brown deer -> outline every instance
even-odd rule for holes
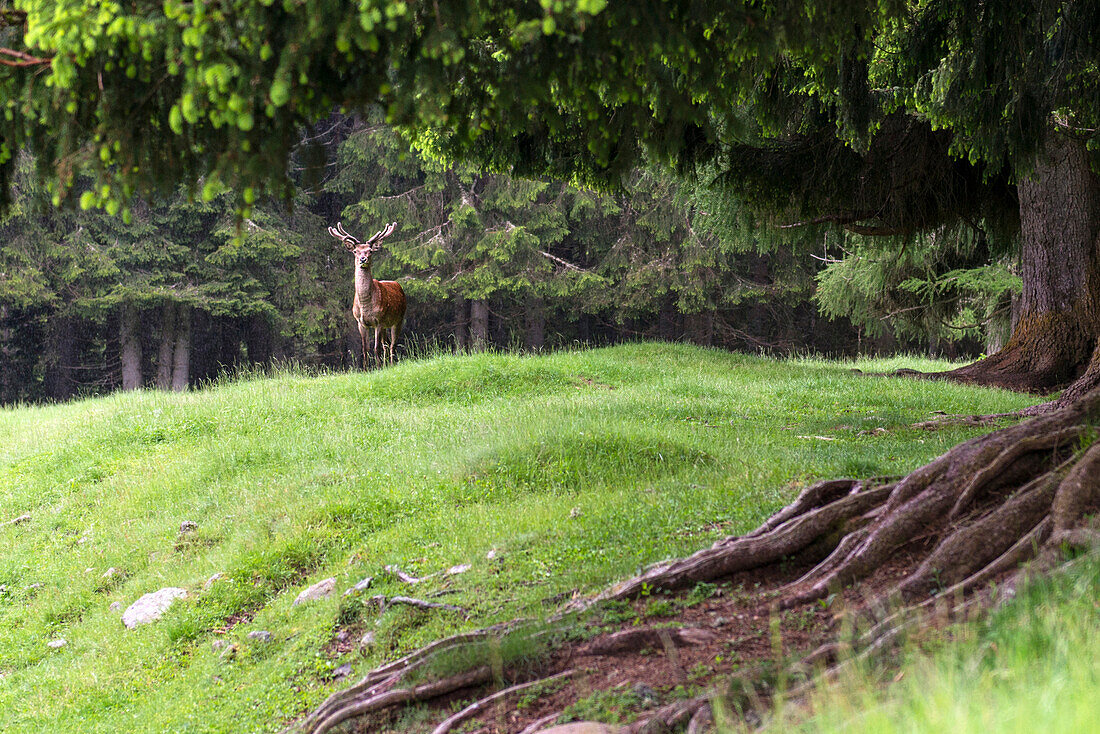
[[[395,281],[379,281],[372,277],[371,258],[381,247],[382,241],[393,233],[397,222],[390,224],[364,242],[347,233],[339,221],[336,226],[328,228],[329,233],[343,244],[345,248],[355,256],[354,300],[352,310],[353,317],[357,322],[362,341],[362,356],[364,370],[373,362],[368,361],[368,327],[373,327],[374,331],[370,349],[374,364],[379,362],[379,346],[380,340],[383,348],[380,364],[393,363],[396,341],[400,335],[406,310],[406,297],[400,284]],[[389,329],[388,353],[385,336],[381,332]]]

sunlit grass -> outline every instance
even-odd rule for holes
[[[936,638],[933,645],[912,643],[903,651],[901,667],[879,668],[858,667],[814,694],[808,706],[783,706],[763,731],[817,733],[848,732],[988,734],[1050,732],[1094,732],[1100,730],[1100,635],[1100,556],[1077,560],[1070,570],[1029,584],[1020,595],[981,622],[951,628],[948,644]]]
[[[680,345],[634,344],[532,357],[495,354],[410,360],[380,372],[310,376],[285,372],[272,377],[232,380],[192,394],[130,393],[61,406],[0,410],[0,522],[29,512],[30,522],[0,527],[0,727],[5,732],[272,731],[328,694],[324,673],[346,661],[360,671],[438,636],[515,617],[545,615],[564,594],[589,592],[661,558],[691,552],[721,534],[749,530],[817,477],[903,474],[975,432],[961,428],[925,433],[909,427],[938,409],[953,413],[1000,412],[1025,406],[1025,396],[948,384],[854,375],[847,365],[808,360],[783,362]],[[392,609],[377,622],[378,642],[369,656],[330,657],[323,649],[339,619],[374,626],[374,617],[341,593],[366,575],[376,577],[372,595],[410,592],[382,570],[392,564],[419,576],[470,563],[468,573],[433,576],[416,593],[447,591],[446,602],[470,610],[470,617]],[[127,632],[110,607],[164,586],[183,586],[191,595],[155,624]],[[291,606],[301,587],[328,576],[337,577],[337,594],[327,601]],[[237,655],[227,661],[210,648],[216,638],[236,643]],[[244,635],[259,628],[275,633],[273,644],[256,645]],[[217,572],[226,577],[204,592],[204,581]],[[199,524],[194,533],[179,534],[185,519]],[[58,650],[45,644],[60,637],[68,642]]]

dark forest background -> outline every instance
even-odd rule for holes
[[[248,219],[238,220],[236,193],[201,184],[160,202],[135,202],[125,217],[74,203],[59,208],[32,173],[33,160],[21,160],[10,209],[0,225],[0,404],[39,402],[141,387],[182,390],[239,370],[283,363],[339,369],[355,368],[360,339],[349,314],[352,291],[352,259],[325,229],[336,221],[363,238],[393,220],[399,225],[375,264],[374,277],[401,280],[410,301],[399,357],[439,350],[535,350],[636,339],[661,339],[773,354],[808,353],[842,356],[902,350],[964,358],[997,348],[1007,335],[1019,282],[1012,264],[994,258],[980,236],[945,244],[933,234],[904,245],[808,226],[760,238],[753,222],[707,185],[706,170],[687,177],[651,169],[636,171],[619,192],[600,194],[559,182],[522,180],[424,160],[390,128],[363,118],[334,116],[306,133],[294,157],[297,190],[292,201],[255,201]]]

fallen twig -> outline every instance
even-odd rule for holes
[[[376,595],[371,597],[371,601],[377,603],[383,612],[390,604],[400,604],[425,609],[440,609],[457,612],[462,614],[467,617],[470,613],[464,608],[453,605],[419,599],[400,595],[396,596],[388,597],[384,595]]]

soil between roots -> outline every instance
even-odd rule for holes
[[[754,686],[774,680],[777,671],[784,670],[823,644],[835,641],[844,612],[862,607],[867,600],[878,598],[917,568],[925,549],[897,552],[892,560],[863,581],[849,586],[830,599],[806,603],[781,611],[776,610],[777,590],[809,569],[810,565],[777,567],[737,573],[715,585],[713,594],[668,616],[647,615],[654,601],[688,604],[692,590],[657,594],[628,601],[629,620],[603,624],[598,613],[588,629],[599,629],[595,636],[560,647],[545,660],[513,681],[505,671],[505,686],[523,679],[543,678],[571,669],[577,673],[567,682],[531,697],[521,707],[514,698],[495,705],[489,711],[466,722],[461,731],[483,734],[519,734],[532,724],[600,691],[618,690],[632,693],[633,705],[604,707],[620,723],[628,724],[671,702],[727,686],[740,677]],[[486,685],[424,703],[428,712],[424,724],[412,725],[400,709],[369,715],[350,723],[348,730],[355,733],[426,731],[461,707],[503,686]],[[710,641],[684,646],[648,644],[606,654],[594,654],[590,651],[619,632],[663,628],[696,628],[714,634]],[[768,691],[758,688],[759,694],[766,697]],[[802,682],[797,676],[788,685]]]

